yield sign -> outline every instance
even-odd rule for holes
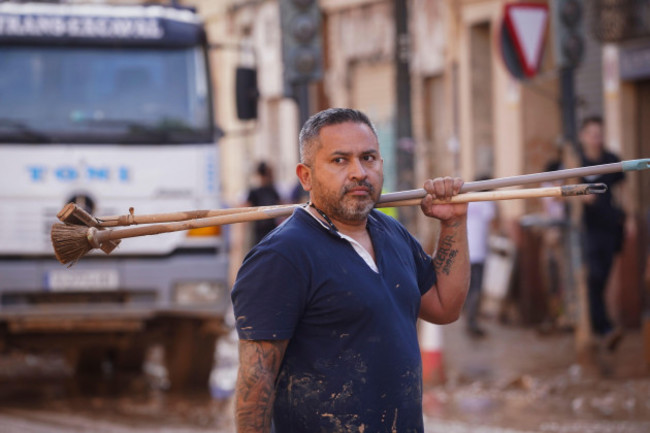
[[[519,63],[526,77],[531,78],[537,73],[542,55],[548,26],[549,14],[549,10],[547,4],[533,3],[513,3],[505,5],[504,24],[514,46]]]

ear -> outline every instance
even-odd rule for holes
[[[312,187],[312,175],[311,168],[306,165],[302,163],[299,163],[296,168],[296,173],[301,184],[304,190],[309,192]]]

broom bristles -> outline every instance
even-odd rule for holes
[[[52,243],[55,255],[58,261],[63,264],[70,263],[70,267],[94,248],[88,240],[87,235],[89,228],[84,226],[69,224],[56,223],[52,225],[51,234]]]

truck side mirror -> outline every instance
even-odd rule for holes
[[[243,120],[257,119],[257,103],[259,95],[257,84],[257,69],[246,67],[237,67],[236,72],[236,109],[238,119]]]

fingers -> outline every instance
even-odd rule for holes
[[[440,178],[430,179],[425,182],[424,188],[428,195],[433,199],[448,200],[459,193],[464,183],[462,179],[456,177],[454,178],[448,176]]]

